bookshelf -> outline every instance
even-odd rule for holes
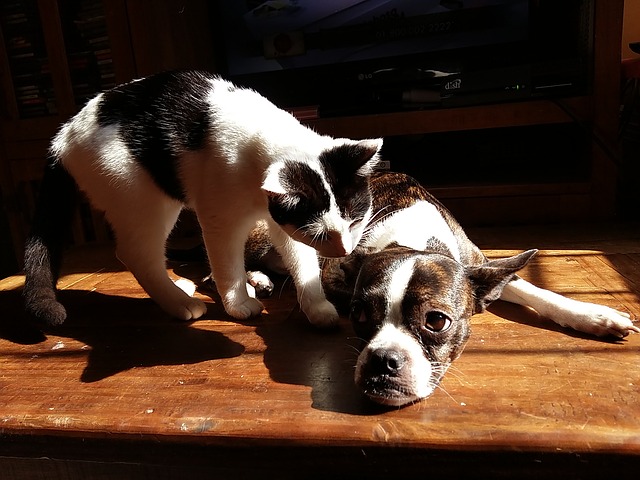
[[[58,114],[49,58],[46,50],[40,12],[36,1],[8,1],[2,3],[0,7],[0,21],[9,69],[11,73],[13,96],[15,100],[15,114],[21,118],[27,118]]]
[[[186,67],[214,69],[213,43],[210,28],[209,3],[205,0],[192,0],[186,2],[143,0],[7,0],[0,3],[0,199],[0,226],[7,225],[0,235],[9,237],[15,265],[20,266],[24,241],[28,231],[49,142],[59,126],[76,112],[95,94],[118,84],[159,70]],[[84,204],[74,224],[73,239],[75,243],[106,239],[107,231],[99,215]]]
[[[0,151],[0,187],[2,191],[3,205],[17,263],[21,261],[21,250],[28,228],[50,138],[61,124],[98,91],[134,77],[134,68],[131,53],[128,49],[117,50],[112,48],[108,31],[109,22],[126,27],[126,11],[124,2],[93,0],[9,0],[0,4],[0,84],[4,93],[0,100],[2,147]],[[79,222],[75,229],[75,237],[82,235],[83,230]],[[125,28],[120,35],[129,36]]]
[[[104,3],[100,0],[65,2],[60,5],[60,18],[62,23],[66,55],[68,60],[69,70],[75,105],[82,105],[98,92],[115,86],[116,82],[111,45],[109,39]]]

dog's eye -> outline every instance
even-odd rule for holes
[[[362,306],[359,302],[355,302],[351,305],[350,314],[350,318],[353,322],[364,323],[366,322],[366,317]]]
[[[423,328],[431,332],[444,332],[450,327],[452,323],[449,317],[444,314],[444,313],[436,311],[431,311],[426,314],[425,323]]]

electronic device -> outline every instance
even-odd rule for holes
[[[215,14],[220,38],[223,74],[237,83],[254,88],[283,107],[316,106],[321,116],[445,107],[559,95],[587,94],[592,64],[593,0],[268,0],[218,0]]]

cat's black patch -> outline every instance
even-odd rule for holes
[[[367,157],[362,147],[357,144],[344,144],[322,152],[319,158],[325,172],[327,180],[335,196],[338,207],[342,216],[354,220],[360,220],[371,206],[371,198],[368,186],[370,182],[368,178],[355,173],[365,163],[361,160]]]
[[[129,150],[151,175],[157,185],[173,198],[184,201],[185,193],[177,172],[177,159],[181,151],[199,149],[204,146],[210,126],[210,120],[206,95],[210,91],[212,75],[200,72],[184,71],[162,73],[116,87],[104,93],[96,115],[100,126],[118,125],[120,135]]]
[[[287,162],[280,172],[279,180],[288,194],[277,194],[269,197],[269,210],[272,218],[281,225],[288,224],[302,227],[310,223],[312,219],[320,216],[330,209],[330,197],[319,174],[306,164],[299,162]]]

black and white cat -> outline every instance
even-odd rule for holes
[[[56,297],[55,287],[60,263],[63,232],[75,202],[70,194],[78,185],[96,209],[102,210],[114,231],[119,259],[129,268],[145,291],[168,313],[183,320],[197,319],[206,312],[205,304],[176,286],[166,274],[165,243],[183,207],[194,209],[200,224],[215,284],[228,314],[241,320],[261,313],[263,305],[247,293],[244,253],[245,240],[257,220],[266,220],[272,239],[295,282],[300,305],[311,323],[322,327],[334,324],[339,318],[334,306],[325,299],[316,255],[331,257],[348,255],[358,243],[372,213],[368,179],[377,163],[382,139],[356,141],[319,135],[254,91],[238,87],[214,75],[194,71],[167,72],[134,81],[95,96],[74,118],[64,124],[53,140],[30,237],[25,248],[25,305],[28,313],[51,325],[63,323],[67,313]]]

